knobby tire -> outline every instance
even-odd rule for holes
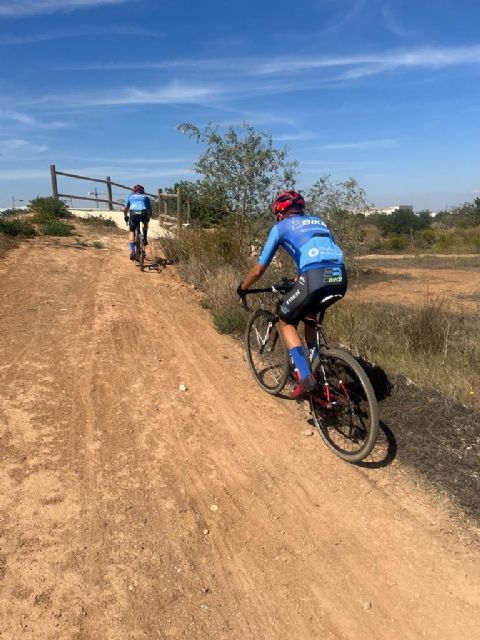
[[[289,355],[278,329],[277,317],[268,311],[258,308],[249,318],[245,333],[245,346],[248,364],[256,381],[263,390],[272,395],[278,395],[283,389],[289,378],[290,370],[290,362]],[[268,338],[265,344],[262,344],[267,332],[270,326]]]
[[[320,391],[311,395],[309,399],[312,416],[316,428],[327,446],[340,458],[353,463],[361,461],[371,453],[377,440],[379,427],[378,406],[373,388],[368,377],[358,361],[342,349],[326,348],[313,365],[313,372],[320,384]],[[333,402],[331,408],[327,408],[320,403],[325,401],[325,394],[322,386],[323,376],[321,369],[322,362],[328,380]]]

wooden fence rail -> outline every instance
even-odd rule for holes
[[[99,202],[108,204],[109,210],[114,210],[114,205],[120,206],[124,207],[124,201],[114,200],[113,195],[112,186],[130,191],[132,187],[115,182],[108,176],[104,179],[85,176],[64,172],[57,170],[55,165],[50,165],[50,170],[52,190],[52,194],[55,199],[63,198]],[[158,216],[160,224],[169,219],[176,222],[178,232],[180,232],[183,222],[183,204],[181,190],[177,189],[176,193],[164,193],[162,189],[158,189],[156,194],[147,193],[145,194],[154,199],[158,202]],[[103,198],[80,195],[60,193],[58,189],[58,183],[57,176],[61,176],[98,183],[106,184],[108,199]],[[176,200],[176,215],[172,216],[168,214],[167,205],[168,200]],[[187,222],[191,223],[191,209],[190,200],[185,200]]]

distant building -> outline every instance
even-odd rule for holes
[[[373,208],[368,210],[363,213],[367,216],[374,214],[392,215],[394,213],[398,211],[402,211],[410,213],[413,213],[413,205],[394,205],[389,207],[379,208]]]

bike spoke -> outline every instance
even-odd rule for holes
[[[372,434],[376,437],[377,421],[376,414],[372,417],[372,399],[368,395],[367,388],[369,383],[361,380],[361,374],[354,369],[360,369],[358,362],[355,368],[338,357],[331,357],[327,355],[322,358],[322,362],[317,371],[317,378],[320,384],[320,390],[313,395],[311,401],[312,414],[316,425],[325,441],[337,454],[346,459],[350,457],[361,459],[362,451],[370,452],[372,445]]]

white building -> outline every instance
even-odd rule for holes
[[[392,215],[394,213],[398,211],[404,211],[409,213],[413,213],[413,205],[405,205],[401,204],[399,205],[395,205],[387,207],[379,208],[373,208],[368,210],[364,212],[366,216],[374,214]]]

